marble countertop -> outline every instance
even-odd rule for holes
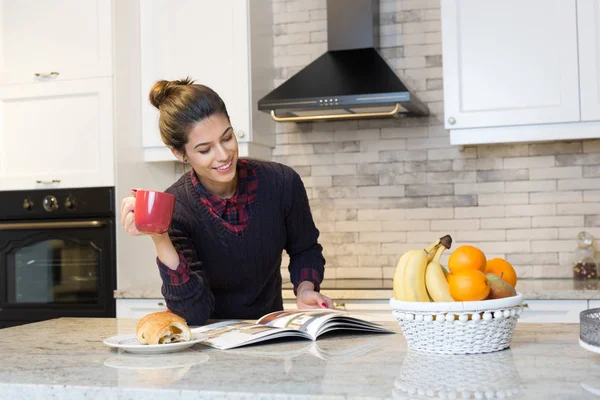
[[[63,318],[0,330],[0,391],[2,399],[141,399],[146,400],[185,399],[424,399],[436,395],[440,398],[475,398],[572,399],[593,398],[592,392],[600,393],[600,355],[585,350],[578,345],[579,326],[575,324],[517,324],[511,349],[494,353],[464,356],[448,356],[420,353],[408,350],[402,333],[383,335],[350,334],[327,336],[315,342],[299,340],[272,343],[225,351],[209,348],[199,344],[180,353],[147,356],[120,353],[103,345],[102,341],[109,336],[134,332],[136,320]],[[398,324],[384,324],[399,333]]]
[[[526,300],[600,300],[600,281],[575,281],[571,279],[522,279],[517,282],[517,291],[521,292]],[[345,279],[341,280],[323,280],[321,292],[335,300],[387,300],[393,296],[392,280],[376,279]],[[160,284],[155,287],[138,287],[119,289],[115,291],[115,298],[120,299],[132,298],[137,299],[157,299],[162,298]],[[290,300],[295,299],[291,283],[283,282],[283,300]]]

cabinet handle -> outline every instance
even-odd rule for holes
[[[43,72],[41,73],[35,73],[35,76],[39,78],[48,78],[57,77],[59,74],[59,72],[52,72],[46,73],[48,72]]]
[[[165,307],[165,303],[163,302],[159,302],[158,305],[159,306],[163,307],[164,305]]]
[[[234,131],[235,135],[239,138],[241,138],[245,137],[245,132],[242,130],[238,130]]]
[[[454,125],[456,123],[456,119],[454,117],[450,117],[449,119],[448,117],[448,122],[450,125]]]
[[[62,181],[59,179],[55,179],[47,181],[40,180],[36,180],[36,183],[39,184],[50,184],[59,183]]]

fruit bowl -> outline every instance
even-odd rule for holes
[[[515,326],[522,311],[523,295],[517,292],[517,295],[500,299],[462,302],[409,302],[390,299],[393,314],[398,321],[409,348],[421,351],[440,354],[468,354],[487,353],[501,350],[510,347]]]
[[[580,313],[580,346],[588,350],[600,354],[600,308],[595,308],[593,309],[585,310]]]

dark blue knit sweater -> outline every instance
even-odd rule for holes
[[[169,235],[178,253],[184,257],[191,271],[188,280],[179,285],[172,284],[169,276],[161,272],[163,282],[162,293],[170,310],[185,319],[191,325],[203,325],[209,318],[218,319],[232,318],[249,319],[259,318],[265,314],[283,309],[281,267],[283,249],[290,255],[289,269],[292,283],[297,286],[306,275],[306,269],[315,269],[319,280],[316,286],[322,281],[325,261],[322,255],[322,247],[318,242],[319,233],[313,221],[305,189],[299,175],[291,168],[278,163],[248,160],[257,175],[258,186],[256,203],[244,235],[238,236],[226,229],[218,218],[209,211],[200,200],[198,192],[192,185],[190,174],[186,173],[166,191],[176,196],[176,206]]]

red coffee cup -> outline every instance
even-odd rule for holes
[[[175,196],[164,192],[147,190],[133,190],[136,200],[134,218],[135,224],[139,232],[161,234],[167,232],[171,223],[175,205]]]

